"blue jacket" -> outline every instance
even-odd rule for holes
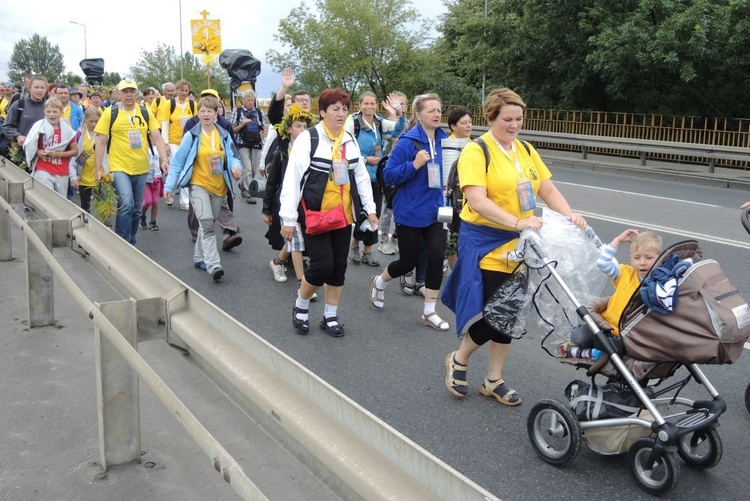
[[[518,237],[518,233],[481,225],[475,225],[462,220],[458,241],[458,258],[441,293],[441,300],[456,316],[457,333],[459,338],[468,332],[470,326],[482,318],[482,311],[484,306],[483,283],[479,262],[492,250]]]
[[[69,124],[73,130],[78,130],[83,123],[84,119],[84,114],[83,110],[81,106],[76,104],[72,102],[69,102],[70,110],[70,122]]]
[[[186,187],[189,183],[193,170],[201,135],[201,124],[197,123],[188,133],[183,134],[180,146],[173,156],[164,187],[165,191],[174,193],[177,187]],[[230,172],[233,167],[241,168],[241,162],[235,146],[228,132],[218,125],[216,128],[224,145],[224,164],[225,168],[223,174],[224,179],[230,193],[234,196],[233,185]]]
[[[422,144],[422,148],[429,153],[430,149],[429,141],[426,134],[421,125],[417,125],[399,137],[389,156],[383,172],[383,178],[386,184],[398,186],[398,190],[393,201],[393,212],[396,223],[411,227],[424,228],[437,222],[438,208],[444,205],[443,188],[429,189],[428,184],[428,169],[426,165],[419,169],[415,169],[413,160],[419,151],[413,142],[415,140]],[[442,151],[441,140],[449,136],[440,129],[435,131],[435,145],[436,155],[432,160],[442,165]],[[446,178],[441,171],[441,179]]]

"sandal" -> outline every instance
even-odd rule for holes
[[[384,309],[384,299],[378,299],[378,296],[384,293],[385,289],[379,289],[376,284],[377,275],[371,277],[369,298],[375,308],[380,309]]]
[[[297,314],[308,314],[308,310],[299,308],[295,306],[293,308],[293,326],[297,333],[304,335],[308,334],[309,330],[309,320],[302,320],[297,318]]]
[[[445,364],[447,371],[445,382],[446,387],[451,394],[462,399],[467,393],[467,388],[468,384],[466,380],[466,374],[468,369],[467,365],[458,363],[455,358],[455,352],[450,352],[445,359]]]
[[[399,285],[402,292],[407,295],[414,295],[414,285],[411,281],[407,281],[407,278],[410,278],[412,276],[412,272],[408,272],[407,274],[403,275],[399,278]]]
[[[488,379],[485,379],[480,388],[480,393],[485,396],[492,396],[502,403],[509,406],[515,406],[520,405],[522,401],[516,391],[507,387],[503,379],[498,380],[493,382]]]
[[[430,327],[438,331],[447,331],[450,327],[448,323],[439,317],[439,316],[436,312],[432,312],[426,316],[423,314],[421,318],[421,323]]]
[[[338,320],[336,316],[328,318],[324,318],[320,323],[320,327],[325,330],[327,334],[333,337],[344,337],[345,331],[342,325],[338,323]]]

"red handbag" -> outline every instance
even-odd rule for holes
[[[315,235],[343,228],[349,225],[343,205],[343,184],[340,188],[342,202],[332,209],[324,211],[307,210],[304,198],[302,201],[305,217],[305,232],[310,235]]]

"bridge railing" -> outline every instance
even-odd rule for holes
[[[139,381],[146,384],[209,458],[210,464],[242,499],[266,499],[240,466],[212,436],[137,352],[139,343],[161,339],[184,352],[185,357],[269,435],[339,497],[346,499],[439,499],[490,500],[494,496],[398,432],[247,328],[119,237],[87,213],[39,183],[4,158],[0,163],[0,260],[12,260],[11,223],[20,228],[26,239],[29,312],[30,327],[54,323],[53,280],[59,280],[95,325],[100,454],[103,468],[136,460],[140,457]],[[92,302],[52,255],[52,247],[68,247],[81,255],[125,299],[106,303]],[[32,208],[33,220],[21,217],[12,205]]]

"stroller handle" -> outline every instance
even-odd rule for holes
[[[750,208],[749,208],[742,210],[740,218],[743,225],[745,229],[749,234],[750,232]]]

